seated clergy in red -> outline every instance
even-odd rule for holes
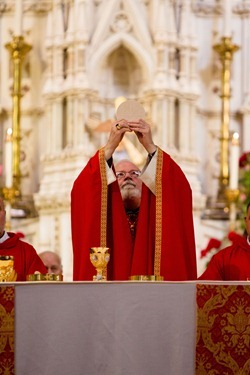
[[[3,199],[0,196],[0,256],[14,256],[14,268],[17,275],[16,281],[26,281],[26,275],[33,274],[37,271],[44,274],[47,272],[46,268],[38,255],[33,247],[29,244],[21,240],[19,235],[14,233],[5,231],[6,213]]]
[[[93,156],[75,181],[71,194],[71,209],[72,235],[74,258],[74,269],[73,276],[74,280],[92,280],[96,272],[89,259],[89,248],[102,246],[110,248],[110,260],[107,267],[107,280],[128,280],[130,276],[143,275],[163,276],[165,280],[191,280],[196,279],[196,261],[192,209],[192,194],[190,186],[180,167],[172,160],[170,156],[154,144],[149,124],[144,119],[129,121],[123,119],[112,123],[108,143]],[[112,155],[127,132],[134,132],[140,142],[147,152],[148,156],[146,164],[141,173],[137,166],[129,161],[125,160],[119,162],[114,167]]]
[[[232,240],[232,245],[225,248],[221,250],[213,256],[206,269],[203,274],[199,278],[199,280],[214,280],[243,281],[250,280],[250,237],[249,239],[250,231],[250,202],[247,207],[246,215],[245,220],[245,225],[247,236],[242,236],[235,234],[231,234],[231,237],[228,238]]]

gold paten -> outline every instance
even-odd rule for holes
[[[52,274],[46,273],[48,274],[34,273],[36,274],[31,274],[27,275],[26,281],[63,281],[63,275],[61,274]]]
[[[0,282],[7,282],[16,281],[17,277],[17,274],[15,270],[14,269],[14,257],[12,256],[1,256],[0,254]]]
[[[94,247],[90,248],[90,260],[92,264],[96,269],[97,273],[97,275],[93,276],[93,281],[106,281],[107,279],[106,275],[107,273],[106,271],[107,265],[110,259],[109,248],[105,247]]]
[[[135,276],[130,276],[129,280],[130,279],[132,281],[164,281],[164,277],[163,276],[153,275],[133,275]]]

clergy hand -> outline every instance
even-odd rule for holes
[[[157,147],[154,143],[152,137],[151,129],[149,124],[145,121],[143,119],[139,119],[141,120],[130,122],[128,123],[131,130],[132,131],[134,131],[139,141],[143,146],[149,154],[150,154],[156,151]]]
[[[111,129],[108,141],[105,147],[104,146],[105,159],[108,160],[111,158],[114,152],[119,145],[123,138],[125,133],[127,132],[131,132],[132,131],[130,128],[129,123],[125,120],[115,121],[111,126]]]

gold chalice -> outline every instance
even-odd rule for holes
[[[0,254],[0,282],[9,282],[16,281],[17,277],[17,274],[14,268],[14,257],[12,256],[1,256]]]
[[[94,247],[90,248],[90,260],[92,264],[96,269],[97,273],[94,277],[93,275],[93,281],[106,281],[107,278],[104,274],[104,272],[110,259],[109,248],[105,247]]]

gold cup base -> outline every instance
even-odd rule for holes
[[[107,280],[106,276],[102,275],[94,275],[93,277],[93,281],[102,282],[103,281],[107,281]]]

